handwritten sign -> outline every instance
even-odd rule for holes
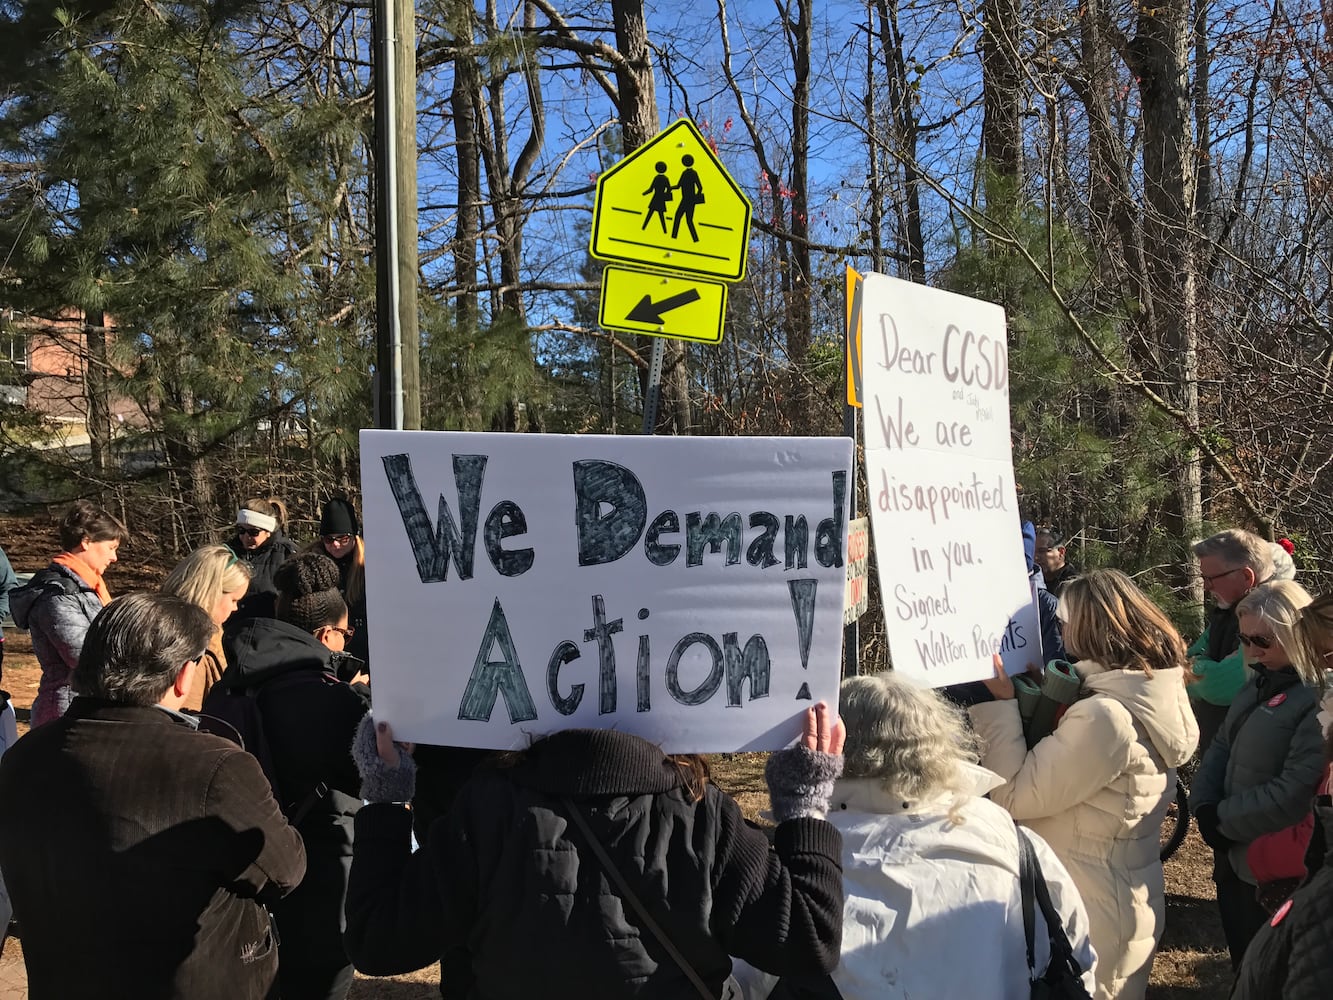
[[[865,433],[870,510],[894,669],[935,687],[992,676],[992,653],[999,652],[1011,674],[1041,661],[1040,635],[1025,566],[1011,455],[1006,327],[1001,307],[877,274],[867,274],[863,286]]]
[[[567,728],[615,728],[645,736],[670,752],[775,749],[798,737],[804,710],[820,698],[836,704],[839,679],[851,442],[841,438],[679,438],[362,431],[361,446],[375,709],[405,740],[497,749],[527,746],[532,737]]]
[[[868,581],[869,523],[867,518],[860,517],[850,520],[848,530],[846,595],[844,605],[843,624],[847,625],[859,619],[868,609]]]

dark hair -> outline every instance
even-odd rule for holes
[[[307,632],[313,632],[322,627],[337,624],[349,611],[339,590],[340,572],[336,563],[325,555],[314,553],[302,553],[283,563],[274,574],[274,582],[278,591],[274,616]]]
[[[1035,530],[1035,538],[1039,538],[1045,536],[1049,538],[1049,547],[1061,547],[1064,543],[1064,539],[1059,530],[1054,527],[1048,525],[1038,526]]]
[[[129,540],[128,531],[120,521],[105,510],[86,500],[78,500],[61,521],[59,532],[60,543],[64,551],[74,551],[85,538],[90,542],[118,541],[124,544]]]
[[[117,599],[98,614],[88,629],[72,680],[79,693],[121,704],[139,706],[156,705],[172,685],[178,671],[186,662],[201,657],[216,630],[209,614],[197,606],[171,594],[140,592]]]

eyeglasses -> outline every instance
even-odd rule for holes
[[[253,538],[257,537],[262,533],[264,529],[248,526],[238,526],[237,529],[238,535],[242,535]]]
[[[343,533],[341,534],[327,534],[321,535],[323,542],[330,544],[345,544],[351,541],[354,535],[348,533]]]
[[[355,629],[350,627],[329,626],[325,626],[326,629],[339,633],[346,640],[351,639],[355,634]]]
[[[1205,585],[1211,586],[1214,581],[1231,574],[1242,571],[1245,567],[1236,567],[1220,573],[1211,575],[1202,575],[1202,580]]]
[[[1249,635],[1239,632],[1238,637],[1241,643],[1248,646],[1252,645],[1260,649],[1266,650],[1271,648],[1275,640],[1274,637],[1258,635]]]

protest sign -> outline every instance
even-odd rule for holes
[[[847,625],[859,619],[868,609],[868,581],[869,523],[867,518],[859,517],[849,521],[847,549],[847,574],[843,621]]]
[[[935,687],[992,676],[992,654],[999,651],[1010,674],[1041,662],[1040,637],[1023,551],[1011,455],[1006,327],[1001,307],[877,274],[867,274],[863,286],[865,440],[871,519],[894,670]]]
[[[362,431],[361,441],[374,711],[404,740],[496,749],[524,747],[532,737],[567,728],[616,728],[646,737],[670,752],[775,749],[799,736],[803,711],[819,699],[837,703],[851,442],[842,438],[679,438]]]

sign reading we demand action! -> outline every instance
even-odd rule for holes
[[[866,274],[862,290],[865,441],[871,519],[894,669],[934,687],[991,677],[993,653],[1000,653],[1010,674],[1042,661],[1037,615],[1026,571],[1011,454],[1005,313],[999,306],[877,274]]]
[[[533,737],[567,728],[614,728],[645,736],[668,752],[754,750],[782,748],[799,735],[804,710],[820,698],[836,704],[839,683],[851,442],[841,438],[678,438],[362,431],[361,444],[375,711],[403,740],[495,749],[523,748]]]

